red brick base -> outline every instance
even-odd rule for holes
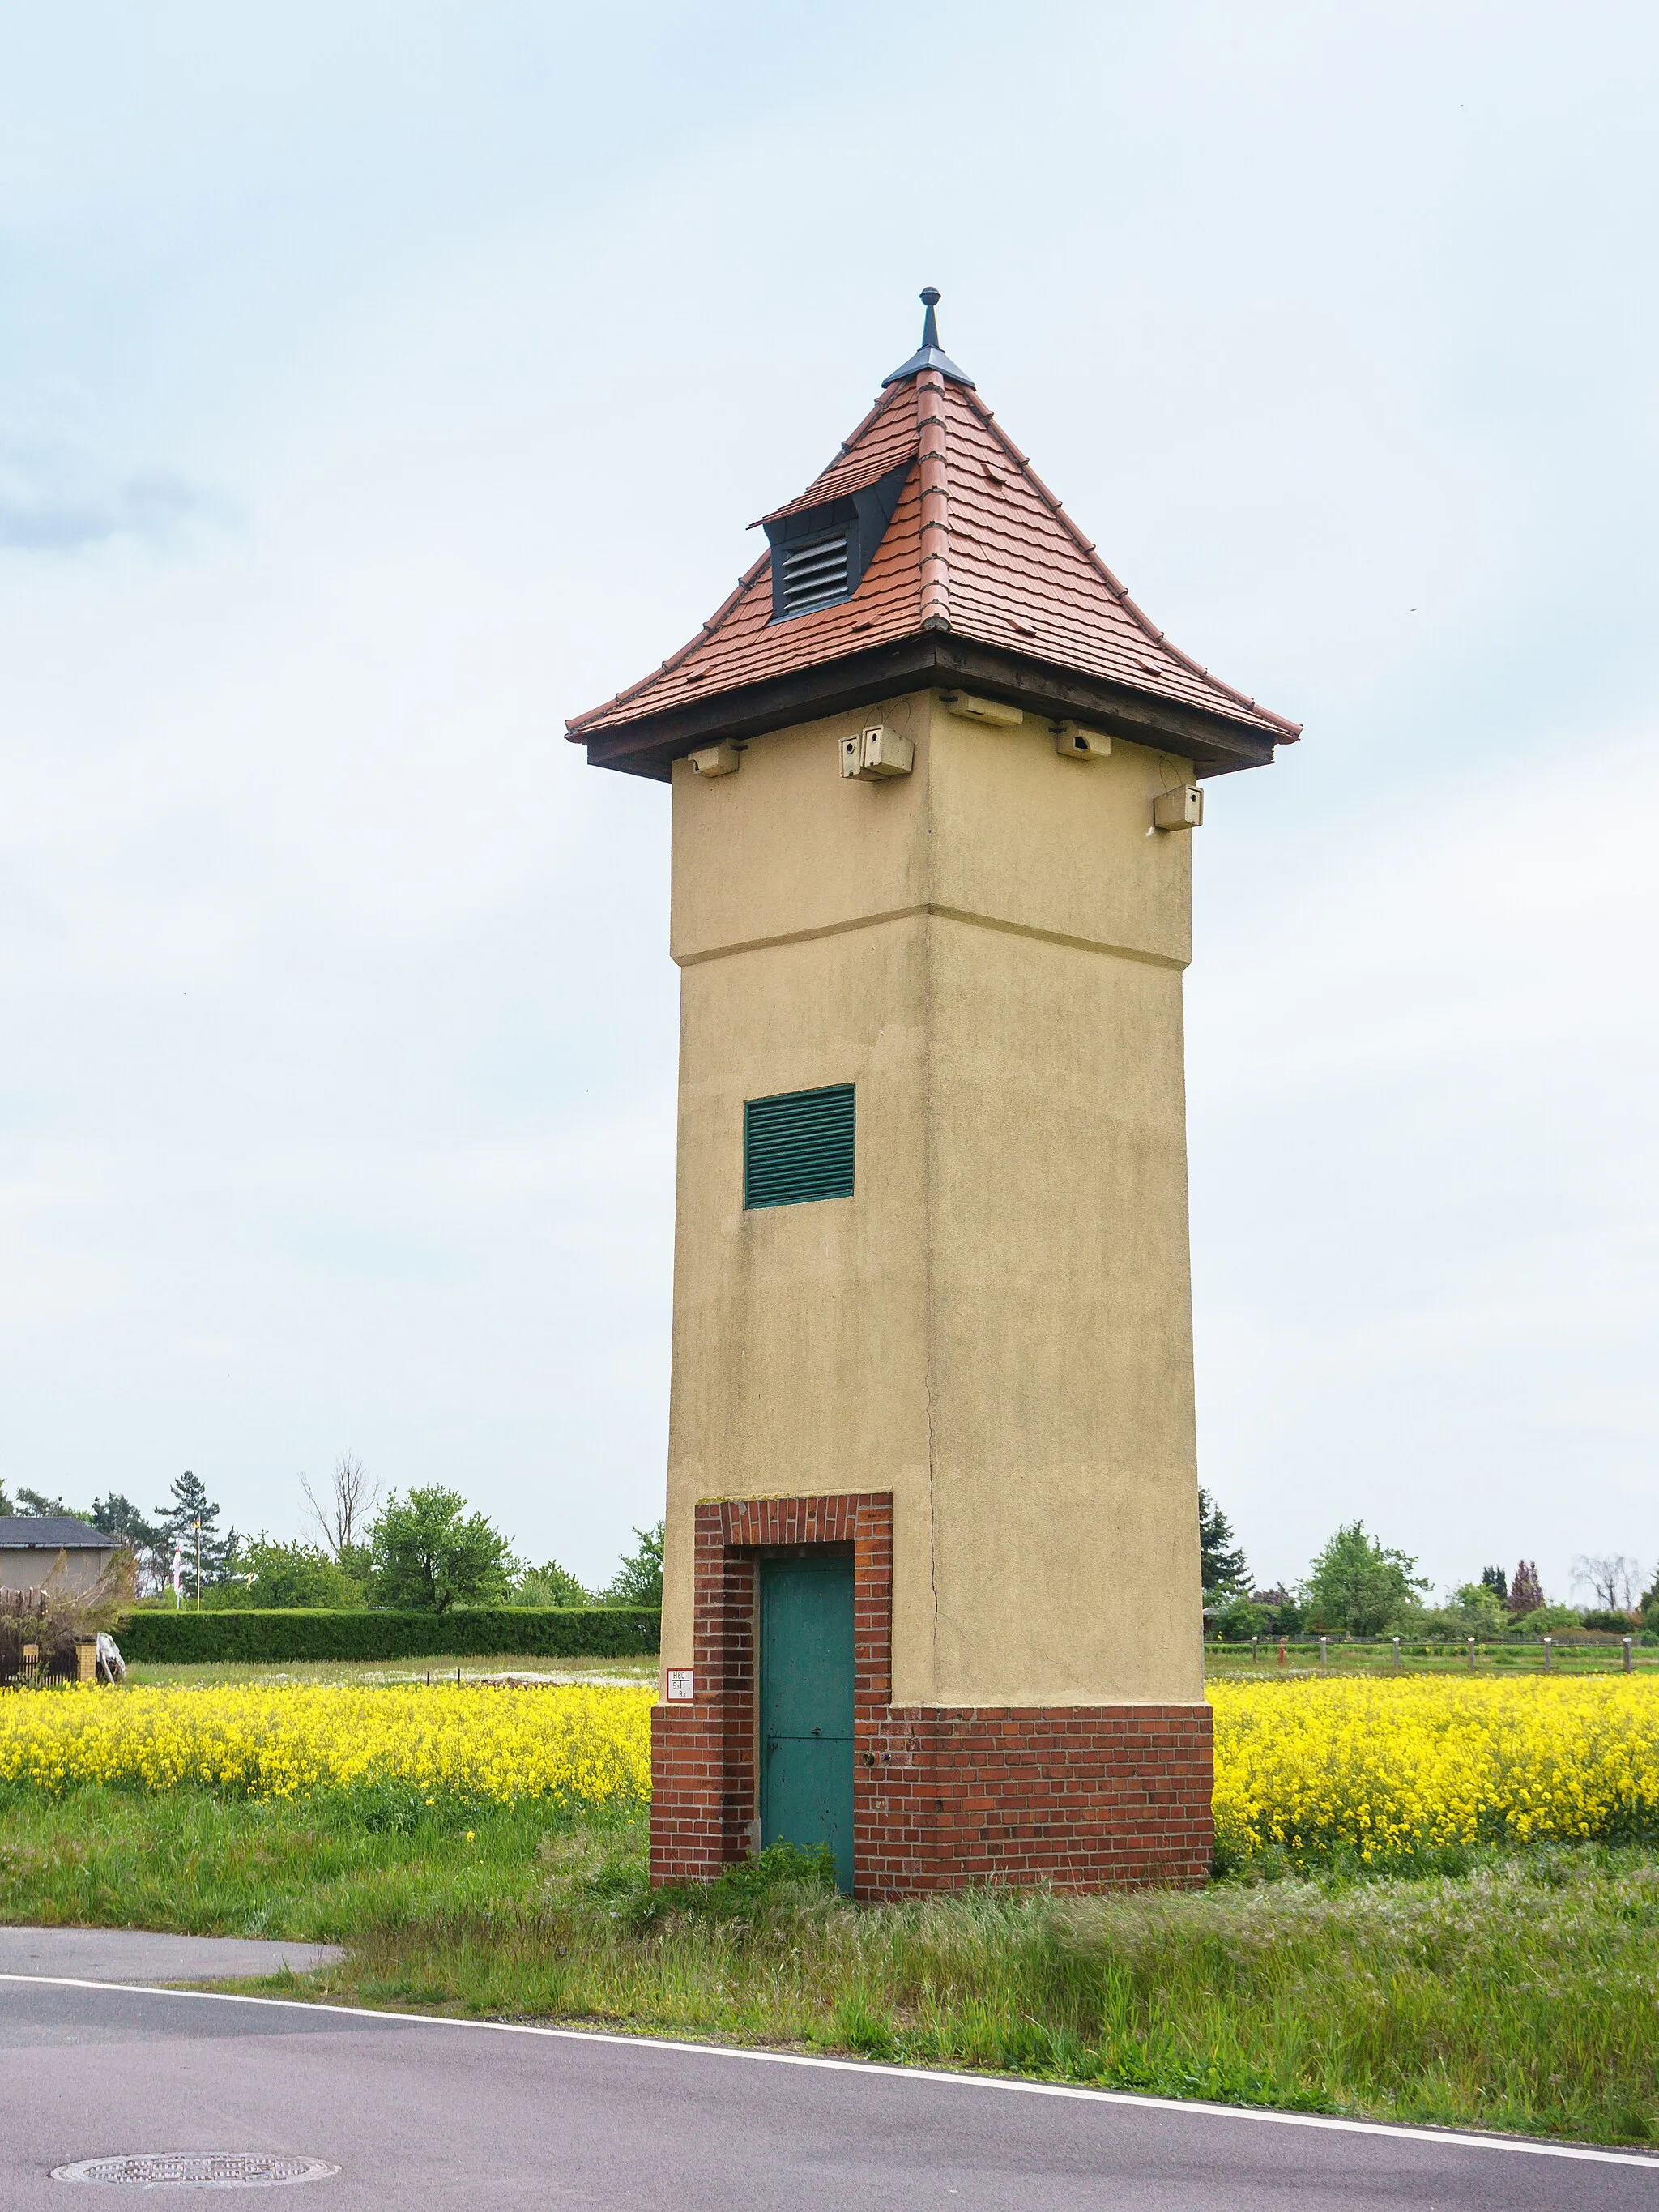
[[[1134,1884],[1199,1885],[1207,1878],[1212,1850],[1211,1711],[1206,1705],[1031,1709],[893,1707],[890,1698],[891,1499],[884,1494],[708,1503],[696,1509],[696,1700],[658,1705],[653,1717],[652,1881],[659,1883],[708,1879],[753,1848],[756,1816],[755,1561],[758,1555],[830,1543],[854,1557],[854,1894],[887,1899],[982,1881],[1086,1891]]]

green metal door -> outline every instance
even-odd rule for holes
[[[763,1845],[787,1840],[808,1850],[828,1844],[842,1887],[851,1890],[853,1871],[854,1580],[851,1559],[787,1559],[760,1562],[761,1834]]]

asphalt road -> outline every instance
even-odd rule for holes
[[[821,2061],[799,2061],[563,2032],[508,2029],[108,1984],[0,1978],[0,2208],[64,2208],[78,2201],[50,2170],[82,2159],[165,2149],[287,2152],[329,2160],[340,2171],[280,2200],[290,2212],[406,2209],[592,2208],[600,2212],[1102,2212],[1104,2207],[1148,2212],[1659,2212],[1659,2159],[1535,2148]]]
[[[135,1930],[111,1930],[64,1927],[0,1926],[0,1974],[52,1977],[146,1984],[230,1980],[272,1975],[289,1968],[300,1974],[343,1958],[343,1951],[329,1945],[261,1939],[241,1939]]]

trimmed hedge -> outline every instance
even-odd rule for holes
[[[659,1640],[659,1612],[652,1608],[595,1607],[556,1608],[477,1607],[438,1613],[360,1610],[138,1611],[116,1631],[124,1658],[166,1662],[418,1658],[442,1655],[462,1656],[628,1656],[656,1653]]]

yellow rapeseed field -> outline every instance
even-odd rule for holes
[[[1639,1678],[1562,1680],[1535,1676],[1507,1680],[1359,1680],[1215,1685],[1217,1844],[1234,1859],[1278,1848],[1299,1863],[1349,1847],[1370,1860],[1462,1843],[1659,1836],[1659,1682]],[[185,1784],[267,1799],[390,1782],[431,1795],[480,1801],[642,1799],[649,1794],[649,1688],[573,1685],[527,1690],[447,1685],[357,1687],[288,1686],[90,1689],[0,1696],[0,1778],[57,1791],[86,1780],[159,1790]]]
[[[507,1802],[531,1796],[595,1801],[649,1795],[651,1690],[630,1686],[562,1686],[525,1690],[447,1685],[369,1687],[287,1686],[93,1688],[0,1696],[0,1780],[23,1780],[51,1791],[93,1780],[158,1790],[190,1784],[261,1798],[286,1798],[392,1780],[432,1794]]]
[[[1240,1858],[1277,1846],[1298,1863],[1348,1848],[1369,1861],[1468,1843],[1659,1837],[1659,1682],[1638,1677],[1568,1680],[1535,1676],[1509,1680],[1370,1679],[1213,1686],[1216,1746],[1215,1816],[1218,1847]]]

